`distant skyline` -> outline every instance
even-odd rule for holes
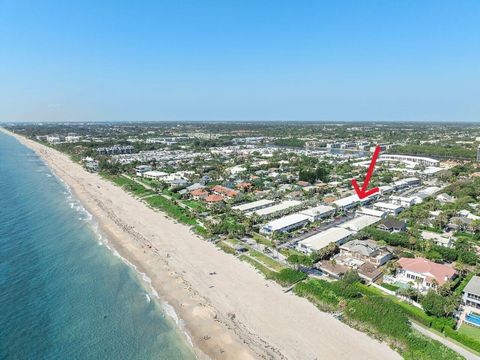
[[[50,1],[0,0],[0,122],[23,121],[251,121],[376,121],[480,122],[480,2],[472,0],[448,1],[384,1],[219,1]]]

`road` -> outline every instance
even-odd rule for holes
[[[466,349],[460,346],[446,338],[423,327],[412,321],[412,328],[418,331],[424,335],[440,342],[444,345],[461,355],[467,360],[479,360],[480,356],[478,356]]]

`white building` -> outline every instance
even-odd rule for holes
[[[331,206],[321,205],[318,206],[310,208],[308,208],[299,212],[299,214],[305,215],[309,217],[309,221],[312,222],[318,221],[322,219],[330,216],[334,214],[335,212],[335,208]]]
[[[70,143],[75,143],[80,141],[81,139],[81,137],[79,136],[73,135],[69,135],[65,137],[65,142]]]
[[[339,227],[350,230],[354,232],[357,232],[363,229],[380,221],[381,219],[380,217],[376,217],[367,215],[361,215],[349,221],[343,223],[337,226]]]
[[[357,194],[352,195],[342,198],[338,199],[332,203],[340,210],[348,210],[352,209],[358,205],[360,204],[363,205],[367,204],[372,201],[379,198],[379,194],[375,192],[375,194],[370,195],[362,199],[359,198]]]
[[[455,241],[455,239],[451,233],[445,233],[441,234],[433,232],[427,231],[422,231],[422,238],[425,240],[429,240],[436,244],[437,245],[445,247],[452,248]]]
[[[386,218],[387,214],[388,214],[386,211],[378,210],[362,207],[356,211],[356,214],[373,216],[376,217],[382,218],[382,219]]]
[[[47,142],[52,144],[59,143],[61,140],[59,136],[47,136],[46,138]]]
[[[430,186],[432,187],[427,187],[413,194],[412,196],[415,200],[415,204],[419,204],[419,203],[423,202],[423,200],[437,193],[441,190],[441,188],[434,186]]]
[[[379,157],[380,160],[393,161],[402,161],[413,162],[421,165],[428,166],[436,166],[440,163],[439,162],[438,160],[426,157],[413,156],[405,155],[383,154]]]
[[[393,195],[389,198],[391,202],[391,203],[402,206],[402,207],[407,208],[415,204],[416,200],[413,196],[406,197],[402,196],[399,196]]]
[[[169,174],[164,172],[158,171],[154,171],[147,171],[143,173],[143,177],[153,180],[164,180]]]
[[[316,251],[318,251],[332,243],[336,243],[338,245],[345,243],[354,233],[346,229],[338,227],[334,227],[311,236],[301,241],[297,245],[297,249],[305,253],[310,253]]]
[[[153,170],[151,165],[140,165],[136,167],[135,170],[137,176],[141,176],[145,173]]]
[[[396,191],[404,189],[408,187],[411,187],[420,185],[420,179],[419,179],[415,177],[410,177],[412,178],[407,178],[396,181],[392,185],[395,190]]]
[[[297,206],[301,205],[302,203],[301,201],[293,200],[285,200],[287,201],[282,201],[281,203],[254,211],[248,212],[247,215],[255,214],[258,216],[263,217],[272,215],[276,213],[284,211]]]
[[[396,272],[395,279],[402,283],[411,285],[413,287],[419,289],[422,293],[442,285],[456,277],[456,271],[451,265],[438,264],[424,258],[419,257],[417,258],[401,258],[396,262],[399,266]]]
[[[285,232],[293,230],[303,226],[309,223],[309,217],[305,215],[300,214],[291,214],[269,222],[261,227],[260,232],[263,234],[271,235],[275,233],[281,232]]]
[[[403,206],[395,204],[384,202],[377,202],[373,204],[373,208],[382,211],[387,212],[387,213],[395,216],[399,214],[404,208]]]
[[[255,211],[261,209],[266,208],[274,204],[276,202],[272,200],[262,199],[263,200],[259,200],[231,207],[234,211],[235,210],[242,212]]]

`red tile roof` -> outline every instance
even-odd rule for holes
[[[224,197],[220,195],[212,194],[210,195],[208,195],[205,199],[206,202],[211,203],[215,203],[220,202],[224,200]]]
[[[310,183],[305,181],[298,181],[297,184],[302,187],[306,187],[310,185]]]
[[[193,196],[207,196],[208,194],[208,192],[202,189],[197,189],[192,191],[189,193]]]
[[[217,185],[212,188],[212,191],[218,194],[224,195],[228,197],[233,197],[237,196],[238,192],[234,190],[230,189],[220,185]]]
[[[424,275],[428,278],[434,278],[439,285],[443,285],[447,280],[453,278],[456,272],[452,267],[448,265],[438,264],[421,257],[416,258],[400,258],[398,261],[399,265],[404,269],[413,272]]]
[[[239,189],[247,189],[253,186],[252,185],[252,184],[248,182],[242,182],[240,183],[239,183],[235,186]]]

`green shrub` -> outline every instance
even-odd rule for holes
[[[288,268],[285,268],[275,274],[274,279],[276,281],[281,285],[283,286],[287,286],[292,285],[296,283],[305,279],[306,279],[307,275],[305,273]]]
[[[429,339],[422,335],[415,333],[410,333],[406,338],[406,348],[401,355],[407,360],[429,360],[433,359],[438,360],[458,360],[462,359],[464,358],[452,350],[444,346],[439,342],[435,340]]]
[[[294,292],[298,295],[304,297],[317,304],[318,305],[322,305],[322,308],[326,310],[334,310],[337,306],[339,304],[340,298],[335,292],[329,282],[322,280],[317,280],[311,279],[306,282],[302,282],[295,285]]]

